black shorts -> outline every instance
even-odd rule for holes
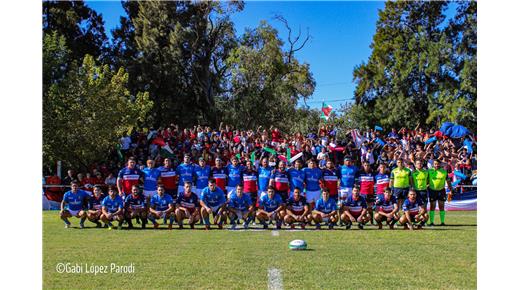
[[[288,197],[288,192],[286,191],[275,191],[276,194],[280,195],[280,198],[281,196],[283,202],[285,203],[287,201]]]
[[[165,193],[169,195],[174,199],[172,200],[176,200],[177,198],[177,188],[175,189],[165,189]]]
[[[250,196],[252,203],[253,201],[253,206],[256,206],[256,202],[258,197],[258,193],[256,192],[252,192],[248,193],[244,193],[247,194]]]
[[[392,195],[397,199],[405,199],[407,197],[409,190],[409,188],[394,188],[396,187],[392,188]]]
[[[417,195],[419,196],[425,205],[428,201],[428,190],[416,190]]]
[[[429,189],[429,200],[432,201],[446,201],[447,199],[447,197],[445,189],[437,190],[435,190]]]
[[[363,195],[363,197],[365,197],[366,202],[369,203],[374,203],[376,201],[376,197],[373,193],[372,195]]]

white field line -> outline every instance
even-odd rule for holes
[[[268,289],[271,290],[283,290],[283,282],[281,270],[280,270],[276,268],[271,268],[269,269],[268,270]]]
[[[279,231],[274,230],[271,232],[272,236],[279,236]]]

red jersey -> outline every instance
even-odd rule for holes
[[[216,181],[216,185],[225,192],[226,192],[227,178],[228,174],[227,173],[227,168],[223,167],[221,168],[213,167],[211,170],[211,175]]]
[[[131,189],[133,185],[138,185],[139,183],[139,179],[144,176],[143,172],[136,168],[129,169],[131,168],[126,167],[119,171],[118,178],[123,180],[122,181],[122,189],[123,193],[127,194],[131,194]]]
[[[243,173],[243,180],[244,192],[247,193],[257,193],[258,189],[257,179],[257,173],[254,169],[250,171],[246,169]]]
[[[360,194],[369,195],[373,195],[374,193],[374,189],[375,179],[373,173],[360,172],[360,178],[359,176],[360,184]]]
[[[276,169],[272,172],[271,176],[271,180],[274,180],[274,185],[275,191],[282,192],[288,192],[289,190],[289,179],[287,171],[281,172],[280,170]]]
[[[338,193],[338,174],[335,170],[325,169],[322,174],[323,182],[324,187],[328,189],[331,197],[336,197]]]
[[[176,191],[177,187],[177,179],[176,170],[170,167],[166,167],[162,166],[158,168],[161,173],[160,175],[161,179],[161,183],[163,184],[164,188],[170,190],[175,189]]]

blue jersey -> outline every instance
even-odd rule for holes
[[[389,199],[381,198],[378,197],[376,201],[376,207],[377,207],[379,211],[384,211],[382,212],[388,213],[392,212],[394,209],[394,205],[397,205],[397,200],[395,196],[391,195]]]
[[[113,200],[110,196],[107,196],[103,199],[102,204],[102,206],[106,208],[106,209],[109,213],[113,213],[117,211],[119,210],[117,209],[123,209],[123,202],[122,198],[118,195],[117,194]]]
[[[92,210],[99,210],[102,208],[102,204],[101,204],[103,200],[106,196],[102,194],[102,195],[99,196],[99,198],[97,198],[94,196],[90,197],[89,202],[89,209]]]
[[[358,196],[357,200],[355,200],[353,196],[349,196],[347,200],[343,202],[343,205],[349,207],[350,212],[355,214],[359,214],[361,213],[363,209],[367,209],[367,204],[365,198],[362,196]]]
[[[309,191],[317,191],[321,189],[319,182],[322,177],[322,173],[321,169],[317,168],[313,168],[313,169],[309,168],[305,168],[304,170],[305,176],[304,180],[306,185],[306,190]]]
[[[303,169],[297,170],[299,169],[294,168],[290,168],[287,172],[288,172],[290,184],[290,191],[293,192],[295,188],[299,188],[302,192],[304,188],[304,183],[305,173]]]
[[[267,187],[268,189],[270,179],[271,177],[272,167],[266,166],[268,167],[264,167],[260,166],[258,171],[259,175],[258,181],[259,191],[262,192],[267,192]]]
[[[227,186],[230,187],[235,187],[239,184],[241,183],[242,177],[242,173],[244,169],[242,165],[234,166],[230,163],[227,167],[228,173],[228,182]]]
[[[145,203],[145,199],[143,195],[141,194],[136,195],[138,196],[134,196],[133,194],[129,194],[131,195],[126,196],[125,201],[125,206],[128,207],[135,209],[136,208],[144,208],[146,204]]]
[[[82,190],[78,190],[75,194],[71,191],[66,192],[63,197],[63,201],[67,202],[65,203],[65,209],[76,211],[84,209],[85,205],[85,203],[90,196],[86,191]]]
[[[282,198],[277,194],[276,193],[272,199],[267,195],[262,196],[259,204],[264,210],[268,212],[272,212],[276,210],[279,206],[283,204]]]
[[[191,193],[189,197],[186,196],[184,192],[177,197],[177,202],[176,200],[177,205],[187,209],[192,213],[193,213],[195,209],[200,207],[200,205],[198,197],[193,193]]]
[[[402,207],[404,212],[407,212],[407,210],[410,214],[415,215],[419,213],[420,207],[423,207],[424,204],[420,198],[416,198],[416,201],[412,203],[408,197],[404,202]]]
[[[208,186],[208,180],[210,173],[211,168],[207,164],[204,168],[198,165],[196,167],[195,165],[194,175],[196,179],[196,188],[198,189],[202,189]]]
[[[337,210],[337,205],[334,199],[330,198],[327,199],[327,201],[324,201],[323,198],[320,198],[316,203],[315,210],[322,212],[327,214],[332,212],[333,211]]]
[[[176,168],[176,172],[179,177],[179,184],[180,186],[184,186],[184,182],[193,182],[194,169],[194,165],[192,164],[188,164],[182,163]]]
[[[160,170],[156,168],[146,168],[142,170],[144,174],[144,183],[143,187],[145,191],[153,191],[157,190],[157,181],[161,174]]]
[[[241,198],[235,193],[233,193],[230,197],[228,205],[229,208],[235,209],[240,211],[244,211],[248,210],[252,203],[250,196],[246,194],[242,194]]]
[[[357,178],[358,178],[359,174],[359,169],[355,166],[350,166],[342,165],[339,167],[340,177],[340,188],[353,188]]]
[[[226,201],[226,196],[223,190],[218,187],[215,187],[215,191],[211,191],[209,187],[207,187],[202,190],[201,197],[201,199],[206,205],[210,207],[214,207],[223,205]]]
[[[168,209],[170,204],[173,205],[174,203],[173,198],[168,194],[163,194],[162,198],[159,194],[158,194],[155,194],[150,200],[150,207],[154,208],[157,211],[164,211]]]

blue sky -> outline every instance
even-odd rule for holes
[[[304,33],[308,27],[312,38],[305,47],[295,54],[300,61],[309,63],[317,85],[314,93],[306,103],[312,108],[320,108],[323,100],[334,108],[338,108],[346,102],[352,100],[355,87],[352,78],[352,73],[355,66],[368,59],[371,51],[369,47],[375,32],[375,27],[378,16],[378,9],[384,8],[384,2],[369,1],[365,2],[302,2],[290,1],[288,2],[247,2],[243,11],[232,16],[237,33],[241,35],[246,27],[257,27],[261,20],[266,20],[277,29],[282,40],[287,39],[287,32],[282,24],[272,17],[278,14],[285,17],[294,31],[301,27]],[[86,1],[87,5],[102,14],[107,32],[119,25],[119,17],[125,14],[119,1]]]

